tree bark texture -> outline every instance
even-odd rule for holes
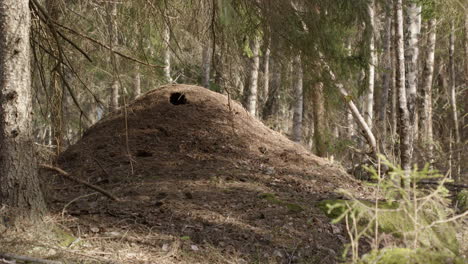
[[[164,64],[164,68],[163,68],[165,80],[170,83],[172,82],[171,71],[171,56],[170,43],[171,35],[170,28],[168,22],[164,21],[162,36],[164,48],[163,54]],[[165,20],[167,20],[170,18],[165,18]]]
[[[450,87],[450,102],[452,110],[452,117],[454,126],[455,142],[458,143],[460,142],[460,138],[458,118],[457,108],[456,95],[456,75],[454,58],[455,50],[455,26],[452,21],[451,28],[449,44],[449,65]]]
[[[203,47],[202,56],[202,86],[206,88],[210,88],[210,81],[211,63],[212,59],[211,58],[212,54],[211,49],[209,44],[205,44]]]
[[[328,153],[328,144],[327,140],[328,136],[325,113],[325,101],[323,87],[323,82],[317,82],[313,88],[313,109],[314,115],[313,113],[314,120],[313,118],[314,124],[314,144],[316,152],[316,155],[322,157],[326,157]]]
[[[422,89],[422,109],[421,113],[422,135],[422,142],[428,146],[429,156],[431,160],[433,148],[433,135],[432,112],[432,86],[434,71],[434,59],[435,55],[436,35],[436,20],[437,19],[433,18],[429,20],[427,27],[428,34],[427,45],[427,52],[423,72],[422,78],[423,82]]]
[[[279,60],[274,57],[271,57],[270,60],[271,72],[271,76],[268,95],[265,105],[262,112],[262,116],[263,120],[267,120],[271,117],[276,115],[279,110],[279,105],[278,107],[279,101],[279,91],[281,86],[282,78],[282,69]]]
[[[457,110],[456,89],[456,83],[455,58],[454,59],[455,51],[455,25],[452,20],[451,25],[449,44],[449,65],[450,87],[450,101],[452,118],[456,152],[455,155],[456,159],[454,177],[454,178],[459,181],[461,165],[460,167],[461,157],[461,150],[457,150],[459,149],[461,140],[460,135],[458,114]]]
[[[408,176],[411,168],[412,150],[411,133],[412,133],[405,86],[405,64],[403,20],[402,0],[394,0],[395,22],[395,41],[396,63],[396,87],[398,102],[398,122],[400,142],[400,162],[403,169]]]
[[[262,97],[260,101],[262,102],[260,109],[264,107],[268,98],[269,91],[270,73],[270,55],[271,51],[269,47],[269,45],[266,49],[264,56],[264,63],[263,82],[263,88]]]
[[[364,132],[365,132],[364,135],[366,139],[374,154],[377,154],[377,148],[375,136],[373,135],[372,130],[360,113],[357,107],[352,100],[345,88],[340,84],[338,84],[337,87],[345,99],[351,114]]]
[[[464,35],[465,39],[464,42],[465,60],[465,82],[468,83],[468,12],[465,13],[464,26]]]
[[[32,109],[31,86],[30,57],[30,13],[28,0],[1,0],[0,5],[0,127],[0,206],[5,205],[13,209],[18,216],[33,219],[45,212],[45,204],[39,186],[36,163],[34,155],[32,135]],[[4,218],[0,216],[0,224],[5,224]]]
[[[140,66],[137,64],[135,67],[134,84],[134,93],[135,97],[139,97],[137,96],[141,95],[141,79]]]
[[[61,153],[64,135],[63,112],[63,103],[64,91],[60,81],[60,75],[59,71],[61,66],[59,60],[52,60],[50,67],[50,75],[49,83],[51,98],[51,103],[50,107],[52,131],[52,144],[56,146],[56,152],[57,154]],[[47,0],[45,3],[49,18],[53,21],[58,21],[60,12],[57,0]],[[59,47],[55,45],[60,45],[60,44],[54,42],[54,46],[50,47],[57,58],[61,57],[59,51]]]
[[[419,39],[421,24],[421,6],[414,2],[410,2],[407,7],[407,23],[406,46],[405,53],[406,79],[407,101],[410,120],[410,123],[412,130],[411,134],[412,138],[416,138],[418,133],[417,110],[417,98],[418,76]]]
[[[383,46],[383,60],[382,83],[382,89],[380,95],[380,100],[378,112],[378,119],[381,124],[382,129],[384,134],[386,131],[386,113],[389,97],[390,86],[392,77],[392,55],[391,51],[392,27],[392,23],[391,6],[386,6],[387,10],[385,20]]]
[[[302,134],[303,112],[303,72],[301,59],[300,55],[297,55],[294,62],[295,73],[294,88],[294,104],[293,109],[294,113],[293,116],[293,120],[292,137],[293,141],[300,142],[302,138]]]
[[[109,111],[111,112],[116,110],[119,106],[119,93],[118,66],[118,59],[112,51],[110,51],[110,59],[114,70],[110,88],[110,92]],[[115,49],[118,45],[117,32],[118,28],[117,23],[117,2],[112,2],[114,3],[110,3],[109,20],[109,31],[110,41],[112,49]]]
[[[258,37],[254,37],[251,47],[252,52],[252,56],[250,64],[250,72],[249,89],[247,99],[247,110],[252,116],[256,116],[257,100],[258,83],[259,67],[259,53],[260,45]]]
[[[369,47],[370,59],[368,67],[368,89],[366,97],[365,106],[365,116],[367,125],[372,129],[373,119],[374,96],[375,76],[375,66],[377,62],[376,54],[375,49],[375,36],[374,32],[375,22],[374,24],[375,15],[374,4],[375,6],[374,0],[371,0],[368,5],[367,8],[369,18],[368,27],[371,33],[369,43]]]

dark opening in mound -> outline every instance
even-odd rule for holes
[[[170,103],[174,105],[179,105],[188,103],[187,102],[187,100],[184,94],[176,92],[177,93],[172,93],[170,97]]]
[[[138,150],[136,154],[137,157],[150,157],[154,155],[150,152],[145,150]]]

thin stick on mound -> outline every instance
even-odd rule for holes
[[[27,256],[23,256],[0,252],[0,263],[4,263],[1,261],[5,261],[5,263],[16,263],[16,260],[23,262],[32,263],[53,264],[63,264],[63,262],[57,261],[48,260],[44,259],[28,257]],[[13,259],[13,262],[5,260],[8,259]]]
[[[40,168],[46,169],[58,172],[58,173],[66,178],[76,182],[84,185],[92,189],[101,193],[111,199],[116,201],[120,201],[121,200],[109,192],[97,186],[71,176],[69,173],[57,167],[56,167],[49,165],[43,164],[39,164]]]

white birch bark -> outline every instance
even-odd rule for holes
[[[169,83],[173,82],[171,75],[171,56],[170,43],[171,35],[170,28],[168,22],[164,22],[162,36],[164,48],[163,53],[164,69],[163,67],[164,76],[165,80]],[[170,18],[166,18],[164,19],[168,19]]]
[[[346,101],[348,107],[357,123],[364,132],[364,135],[368,143],[372,150],[373,154],[378,154],[377,144],[376,146],[376,140],[371,128],[367,124],[364,117],[362,116],[357,107],[352,100],[352,98],[345,89],[342,84],[338,83],[335,85]],[[328,71],[332,80],[336,81],[335,75],[326,62],[322,58],[322,63],[324,63],[325,67]]]
[[[375,136],[373,134],[371,129],[367,124],[364,118],[360,113],[359,110],[354,103],[345,88],[341,84],[337,84],[336,86],[345,99],[351,113],[354,118],[359,125],[364,131],[364,135],[373,152],[377,154],[377,148]]]
[[[465,52],[465,82],[468,83],[468,12],[465,12],[464,28],[465,32],[464,48]]]
[[[140,66],[138,63],[135,68],[134,85],[134,93],[135,97],[138,97],[141,93],[141,79]]]
[[[208,88],[210,87],[210,77],[212,54],[211,49],[209,44],[205,44],[203,47],[202,56],[202,83],[203,87]]]
[[[271,51],[269,45],[266,49],[264,57],[264,67],[263,84],[263,88],[262,103],[263,101],[262,107],[262,109],[267,100],[269,92],[270,71],[270,55]]]
[[[398,102],[398,120],[400,143],[400,159],[401,167],[405,170],[406,176],[409,176],[411,165],[412,152],[411,131],[410,119],[406,94],[405,83],[405,58],[403,22],[403,13],[402,0],[394,0],[395,22],[395,42],[396,64],[396,87]],[[400,183],[405,187],[409,187],[405,180]]]
[[[433,142],[433,136],[432,113],[432,87],[434,68],[435,47],[436,43],[436,20],[437,19],[433,18],[429,20],[427,28],[428,33],[427,46],[427,51],[423,73],[422,79],[423,81],[422,91],[423,93],[423,107],[422,116],[421,116],[423,128],[423,143],[428,145],[429,156],[432,160]]]
[[[294,94],[294,104],[293,108],[294,112],[293,117],[293,122],[292,137],[293,141],[300,142],[302,138],[302,132],[303,110],[303,72],[301,59],[300,55],[297,55],[294,62],[295,73]]]
[[[450,102],[452,113],[454,135],[455,143],[455,147],[457,148],[460,146],[461,138],[460,139],[459,122],[457,109],[456,92],[456,83],[455,58],[455,25],[453,21],[451,23],[451,27],[449,43],[449,65],[450,87]],[[457,150],[456,157],[456,170],[454,174],[456,180],[459,180],[461,165],[460,167],[461,157],[461,151]]]
[[[407,102],[410,119],[410,123],[412,127],[412,137],[417,137],[418,132],[417,111],[417,98],[418,76],[419,39],[421,26],[421,6],[414,2],[410,2],[407,7],[407,21],[408,28],[407,28],[405,57],[406,73],[406,80]]]
[[[460,138],[458,118],[456,98],[456,77],[454,57],[455,51],[455,26],[452,21],[451,26],[449,45],[449,65],[450,87],[450,102],[452,110],[452,117],[454,125],[455,137],[455,142],[458,143],[460,142]]]
[[[119,92],[118,67],[118,59],[114,53],[110,50],[110,58],[112,65],[114,71],[110,89],[110,93],[109,110],[111,112],[116,110],[119,106]],[[114,49],[118,46],[117,31],[118,30],[117,23],[117,2],[112,2],[114,3],[110,3],[109,26],[109,34],[110,38],[111,48]]]
[[[258,83],[259,65],[259,51],[260,45],[258,37],[255,37],[252,42],[252,52],[253,54],[251,59],[250,70],[250,75],[249,88],[247,100],[247,110],[252,116],[256,116],[257,100]]]
[[[368,5],[367,8],[369,19],[369,23],[368,27],[371,29],[371,34],[369,44],[370,59],[368,67],[368,89],[365,101],[365,112],[366,122],[368,126],[372,129],[373,119],[374,95],[375,77],[375,66],[377,62],[377,58],[375,50],[375,32],[374,34],[375,26],[375,15],[374,4],[375,6],[374,0],[371,0]]]

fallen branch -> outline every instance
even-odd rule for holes
[[[468,189],[468,184],[460,184],[448,182],[444,182],[443,185],[450,187],[461,189]],[[438,181],[419,181],[418,184],[427,185],[439,185],[442,183]]]
[[[78,183],[80,183],[92,189],[101,193],[111,199],[116,201],[120,201],[121,200],[109,192],[97,186],[71,176],[70,174],[60,168],[49,165],[43,164],[39,164],[40,168],[46,169],[58,172],[58,173],[66,178]]]
[[[16,263],[16,260],[22,262],[33,263],[52,264],[63,264],[63,262],[57,261],[48,260],[44,259],[36,258],[24,256],[16,255],[8,253],[4,253],[0,252],[0,258],[9,259],[11,259],[15,260],[13,263]],[[2,259],[0,259],[1,262]]]

